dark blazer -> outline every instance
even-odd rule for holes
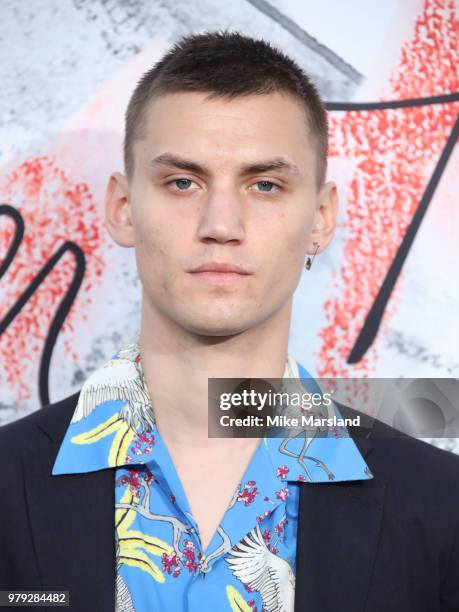
[[[376,420],[372,429],[349,430],[374,476],[371,480],[301,484],[297,549],[295,612],[459,612],[459,456],[410,437],[387,437],[396,431]],[[84,474],[51,476],[52,466],[76,405],[79,392],[69,397],[0,428],[0,590],[69,590],[71,610],[85,612],[113,612],[115,587],[114,511],[114,478],[111,468]],[[339,404],[343,417],[360,414]]]

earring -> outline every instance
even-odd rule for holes
[[[312,244],[316,247],[314,253],[312,257],[308,256],[305,263],[305,269],[308,270],[311,268],[312,264],[318,249],[320,245],[316,242],[315,242]]]

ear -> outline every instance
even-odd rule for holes
[[[134,235],[132,223],[131,208],[129,200],[129,192],[127,180],[125,176],[118,172],[113,172],[110,177],[108,183],[104,200],[105,212],[105,223],[108,231],[112,238],[119,246],[126,247],[134,247]]]
[[[319,253],[326,249],[332,240],[335,232],[339,201],[336,183],[330,181],[324,184],[319,193],[318,198],[318,205],[315,213],[313,227],[307,245],[308,245],[307,252],[312,255],[315,250],[314,243],[318,243],[320,246],[317,252]]]

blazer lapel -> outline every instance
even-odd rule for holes
[[[77,610],[83,609],[114,612],[115,604],[115,552],[114,529],[114,470],[108,469],[82,474],[50,475],[64,433],[73,412],[74,404],[68,415],[68,419],[53,420],[43,427],[41,447],[24,451],[24,479],[34,547],[44,590],[69,590],[70,606]],[[62,410],[69,411],[67,405]]]
[[[322,483],[301,483],[298,524],[296,566],[295,612],[335,612],[339,610],[351,610],[355,612],[363,612],[371,578],[382,520],[386,482],[375,475],[371,480]],[[371,440],[366,437],[355,437],[354,441],[365,460],[373,446]]]

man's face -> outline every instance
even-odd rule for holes
[[[132,244],[135,248],[138,271],[148,305],[190,332],[210,336],[227,336],[251,328],[291,305],[291,297],[299,281],[307,250],[311,249],[311,230],[318,218],[319,194],[316,183],[316,156],[313,142],[308,133],[303,107],[294,98],[277,93],[226,99],[205,100],[207,94],[186,92],[162,95],[149,105],[144,138],[134,143],[135,170],[128,189],[127,208],[132,228]],[[193,272],[199,266],[216,262],[236,265],[247,271],[245,275],[206,274]]]

